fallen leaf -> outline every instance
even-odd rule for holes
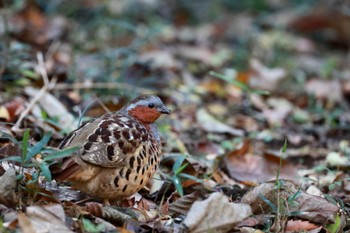
[[[216,119],[203,108],[202,108],[197,111],[196,116],[198,122],[201,126],[202,128],[208,132],[215,133],[228,133],[232,135],[238,136],[242,136],[244,135],[244,131],[239,129],[236,129],[223,123]]]
[[[277,206],[281,204],[277,200],[286,200],[290,197],[294,195],[298,192],[301,192],[296,197],[292,204],[288,202],[288,213],[283,213],[287,215],[293,212],[293,216],[308,220],[314,223],[323,224],[333,223],[335,221],[335,217],[339,210],[339,207],[329,202],[325,199],[321,197],[310,195],[298,189],[292,181],[283,180],[283,185],[279,192],[277,192],[275,181],[266,182],[256,187],[252,190],[246,193],[242,198],[242,203],[249,204],[251,207],[254,214],[260,214],[269,212],[271,208],[261,197],[262,196],[268,200],[274,205]]]
[[[187,226],[190,232],[195,233],[206,232],[210,231],[221,232],[227,232],[244,219],[252,214],[250,206],[245,204],[237,203],[230,203],[227,197],[221,193],[212,193],[208,198],[202,201],[197,201],[193,204],[188,213],[183,223]]]
[[[262,155],[255,155],[249,152],[249,144],[245,143],[241,148],[237,148],[237,150],[229,153],[224,159],[224,165],[226,168],[230,177],[241,182],[248,183],[259,183],[267,181],[275,178],[278,171],[280,171],[280,178],[294,180],[297,176],[297,169],[295,165],[286,160],[282,160],[282,164],[280,167],[280,158],[272,154],[266,153]]]
[[[102,218],[112,222],[115,222],[120,224],[124,224],[128,221],[131,220],[131,217],[127,214],[120,211],[118,210],[120,209],[113,207],[115,206],[103,206],[102,209]],[[129,213],[133,213],[131,214],[134,215],[138,212],[130,210]]]
[[[349,160],[347,156],[344,156],[337,152],[332,151],[328,153],[326,159],[326,163],[331,166],[336,167],[334,166],[345,167],[349,167],[350,165],[350,164]]]
[[[283,122],[286,117],[290,114],[293,109],[293,104],[287,100],[283,98],[269,98],[267,101],[269,108],[267,108],[263,109],[263,115],[266,119],[270,125],[282,125]]]
[[[9,112],[7,108],[3,106],[0,106],[0,119],[5,119],[7,121],[11,121],[11,118]]]
[[[339,102],[343,99],[342,94],[342,88],[340,82],[336,80],[326,80],[312,79],[307,82],[305,86],[306,92],[313,95],[317,98],[322,100],[323,99],[327,99],[335,102]]]
[[[143,54],[138,58],[138,62],[149,64],[154,69],[176,69],[176,70],[180,69],[180,65],[181,65],[174,57],[171,53],[164,51],[160,50],[158,51],[153,51]]]
[[[76,124],[74,120],[74,116],[70,113],[68,111],[66,108],[56,97],[49,93],[46,93],[39,101],[39,102],[43,109],[47,112],[50,117],[57,117],[58,119],[58,124],[64,129],[69,130],[67,131],[72,131],[76,128]],[[34,97],[38,93],[38,89],[31,87],[26,87],[24,90],[27,95]],[[40,116],[36,116],[41,118],[41,113]]]
[[[298,232],[303,231],[313,230],[314,229],[318,228],[320,227],[314,224],[309,222],[310,221],[296,220],[289,220],[287,223],[286,231]]]
[[[35,227],[33,225],[28,217],[23,213],[18,213],[18,222],[21,228],[23,233],[36,233]]]
[[[314,196],[321,196],[324,194],[314,185],[312,185],[307,188],[306,193]]]
[[[251,75],[249,81],[250,85],[254,88],[266,90],[271,91],[275,90],[278,86],[279,82],[286,76],[286,71],[282,68],[271,68],[267,67],[258,60],[253,58],[250,62],[251,71]]]
[[[237,226],[238,227],[253,227],[258,225],[262,225],[267,222],[270,218],[270,216],[266,214],[262,214],[260,215],[255,215],[247,218],[240,222]]]
[[[4,104],[4,106],[7,110],[9,115],[8,121],[11,122],[13,122],[16,118],[25,108],[25,101],[21,98],[17,97],[11,101]]]
[[[185,59],[193,60],[198,62],[205,63],[206,65],[215,67],[219,66],[229,59],[232,55],[227,48],[224,47],[213,50],[202,46],[192,46],[180,45],[182,46],[177,46],[175,50],[174,49],[174,54]]]
[[[18,213],[13,209],[7,207],[1,204],[0,205],[0,213],[3,224],[3,226],[10,230],[14,230],[17,228],[18,222]]]
[[[47,206],[30,206],[26,208],[26,214],[18,214],[19,223],[23,232],[45,232],[49,233],[64,232],[68,232],[66,233],[73,232],[64,224],[65,218],[65,214],[62,205],[49,205]],[[30,231],[26,231],[29,227]]]
[[[17,203],[17,197],[15,193],[16,188],[17,184],[16,177],[16,172],[13,168],[9,168],[0,178],[0,203],[5,205],[8,207],[15,207]]]
[[[289,28],[305,33],[318,35],[317,39],[318,38],[322,38],[326,41],[337,45],[349,47],[350,33],[348,29],[350,26],[350,18],[348,14],[344,12],[343,7],[339,7],[342,6],[337,4],[331,5],[324,5],[320,4],[319,6],[313,8],[308,12],[301,16],[295,17],[289,24]]]
[[[12,142],[10,142],[0,147],[0,159],[5,158],[16,155],[21,154],[19,145]],[[1,127],[0,129],[0,132],[2,131]],[[0,134],[0,136],[2,136],[1,133]],[[9,135],[13,136],[10,134],[9,134]]]
[[[193,192],[193,193],[183,196],[178,199],[170,204],[169,207],[169,213],[172,215],[179,213],[184,215],[188,215],[187,214],[191,207],[193,203],[199,199],[200,197],[199,193],[197,192]]]

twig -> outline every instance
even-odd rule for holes
[[[101,100],[101,98],[99,98],[96,100],[99,105],[106,111],[104,112],[110,113],[111,112],[108,108]]]
[[[41,52],[38,52],[37,54],[37,58],[39,66],[39,71],[42,77],[44,82],[44,86],[48,86],[49,85],[49,81],[45,66],[43,55]]]
[[[15,132],[21,131],[20,130],[20,126],[23,120],[29,113],[38,101],[50,90],[55,86],[57,79],[55,76],[51,81],[49,81],[45,66],[43,57],[42,53],[38,53],[37,55],[39,68],[39,72],[40,72],[44,82],[44,84],[37,94],[31,101],[27,107],[21,114],[15,125],[10,129]]]
[[[94,83],[86,82],[84,83],[78,83],[68,84],[64,83],[58,84],[55,86],[55,90],[59,90],[76,89],[124,89],[129,91],[132,90],[138,90],[146,93],[155,92],[151,90],[146,88],[137,87],[129,84],[123,83]]]

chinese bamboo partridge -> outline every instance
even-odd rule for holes
[[[129,196],[138,191],[152,178],[158,167],[162,151],[161,138],[158,129],[154,123],[161,115],[170,113],[160,98],[154,95],[147,95],[138,97],[115,113],[108,113],[83,125],[79,128],[69,134],[60,145],[60,149],[75,147],[80,148],[72,156],[63,160],[59,169],[53,169],[53,175],[56,180],[70,181],[74,187],[91,196],[100,198],[106,200],[120,200]]]

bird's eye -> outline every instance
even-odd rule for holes
[[[155,104],[154,106],[154,103],[151,103],[147,106],[150,108],[154,108]]]

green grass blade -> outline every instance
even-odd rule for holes
[[[269,200],[263,195],[259,193],[258,195],[266,204],[270,206],[273,211],[273,212],[277,213],[277,207]]]
[[[46,145],[50,139],[52,134],[52,132],[48,132],[50,133],[45,134],[43,138],[32,147],[30,149],[25,159],[25,162],[27,162],[34,156],[40,152]]]
[[[244,84],[244,83],[234,79],[229,78],[226,76],[222,74],[212,71],[211,72],[210,70],[209,75],[215,76],[213,77],[219,78],[239,88],[244,91],[249,92],[251,92],[250,87],[249,89],[248,85]]]
[[[294,193],[295,194],[289,196],[287,200],[288,200],[289,205],[293,205],[296,199],[302,194],[301,189],[301,187],[299,187],[298,191]]]
[[[14,143],[18,145],[20,145],[20,142],[15,138],[12,136],[8,134],[3,131],[0,130],[0,134],[1,134],[0,138],[6,138],[13,142]]]
[[[191,175],[185,173],[181,173],[180,175],[179,173],[179,177],[184,178],[186,178],[190,180],[193,180],[200,183],[204,183],[204,182],[203,180]]]
[[[21,156],[10,156],[12,157],[8,157],[6,158],[0,159],[0,162],[9,161],[13,161],[21,163],[22,161],[22,160]]]
[[[270,92],[266,90],[253,90],[252,92],[253,94],[262,95],[267,95],[265,96],[270,95]]]
[[[189,164],[190,163],[186,163],[184,164],[175,171],[175,175],[177,175],[181,173]]]
[[[46,179],[46,180],[51,181],[52,179],[51,173],[48,165],[44,162],[44,161],[40,163],[39,167],[42,174]]]
[[[181,155],[179,155],[176,159],[174,164],[172,168],[173,173],[176,174],[176,173],[179,169],[181,166],[181,165],[185,159],[185,157]]]
[[[172,175],[172,181],[175,186],[176,189],[180,196],[183,196],[184,194],[183,189],[180,178],[179,177],[174,175],[173,177]]]
[[[276,182],[278,182],[280,174],[280,170],[282,169],[283,157],[284,153],[286,152],[287,146],[287,140],[285,140],[284,143],[283,147],[281,149],[281,153],[279,166],[276,176]]]
[[[282,153],[285,153],[287,148],[288,142],[286,138],[283,146],[281,150]]]
[[[30,130],[28,129],[26,129],[23,135],[22,146],[22,161],[24,162],[28,151],[28,147],[29,141]]]
[[[86,106],[81,113],[81,115],[79,117],[78,122],[78,126],[76,127],[80,127],[82,123],[82,120],[86,113],[93,105],[97,103],[100,99],[97,99],[93,101]]]

